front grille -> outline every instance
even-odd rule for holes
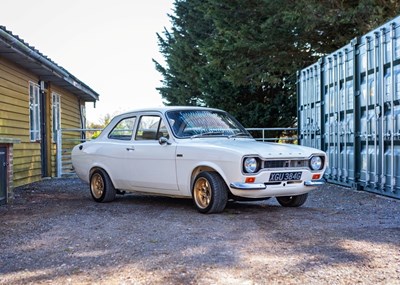
[[[263,168],[271,169],[284,168],[282,169],[289,168],[301,168],[308,167],[308,160],[265,160],[264,163]]]

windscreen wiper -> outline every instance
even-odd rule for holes
[[[197,138],[207,136],[221,136],[225,134],[222,132],[205,132],[203,133],[202,133],[191,136],[191,138]]]

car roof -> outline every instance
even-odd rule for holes
[[[168,111],[177,110],[177,111],[182,110],[205,110],[222,111],[222,110],[214,108],[203,107],[195,106],[164,106],[160,107],[147,108],[133,109],[133,110],[126,112],[122,113],[119,115],[118,116],[135,113],[148,112],[159,112],[164,113]]]
[[[110,122],[103,130],[99,136],[99,138],[106,136],[111,130],[115,125],[119,121],[124,118],[132,117],[140,115],[143,115],[147,113],[153,113],[157,112],[163,114],[164,116],[166,112],[171,111],[192,110],[190,111],[197,110],[202,111],[200,110],[213,111],[222,112],[226,113],[226,111],[220,109],[214,108],[194,106],[161,106],[163,107],[144,108],[140,108],[136,109],[126,112],[124,112],[114,116]]]
[[[203,110],[214,111],[225,112],[225,111],[218,109],[205,107],[191,106],[165,106],[161,107],[147,108],[142,108],[133,110],[119,114],[114,116],[109,124],[105,127],[103,131],[100,135],[99,137],[103,137],[103,134],[108,133],[110,130],[114,125],[113,123],[120,120],[125,117],[134,116],[141,113],[152,112],[159,112],[163,114],[164,114],[168,111],[178,110]]]

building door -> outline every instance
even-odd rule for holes
[[[7,199],[6,187],[7,171],[6,149],[5,147],[0,147],[0,205],[6,203]]]

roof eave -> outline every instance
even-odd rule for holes
[[[94,102],[99,100],[99,94],[93,90],[66,70],[52,61],[48,58],[32,47],[28,45],[17,37],[13,35],[3,27],[0,26],[0,55],[16,63],[39,76],[40,80],[51,82],[69,91],[83,100],[89,102]]]

